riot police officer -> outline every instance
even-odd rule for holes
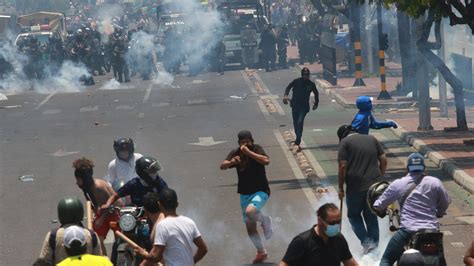
[[[262,55],[263,63],[267,72],[269,72],[273,70],[275,70],[276,52],[276,37],[272,30],[272,27],[273,26],[269,25],[262,31],[261,36],[261,40],[259,45],[259,49],[262,50]]]
[[[288,28],[285,24],[279,32],[277,38],[277,44],[278,62],[280,69],[284,69],[288,68],[287,63],[287,46],[289,45],[288,32]]]

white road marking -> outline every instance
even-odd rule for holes
[[[48,109],[50,110],[45,110],[41,113],[45,115],[58,114],[62,112],[60,109]]]
[[[80,112],[91,112],[98,111],[98,106],[94,106],[92,107],[82,107],[80,108]]]
[[[145,114],[143,113],[139,113],[138,117],[140,118],[144,118],[145,116]]]
[[[277,130],[273,130],[274,134],[282,149],[285,156],[286,157],[295,176],[299,182],[302,189],[310,204],[312,208],[316,211],[318,207],[318,201],[314,193],[311,188],[307,187],[307,182],[305,177],[301,171],[293,155],[289,150],[287,145],[283,139],[279,131]]]
[[[250,80],[248,76],[244,70],[242,70],[240,71],[242,76],[243,76],[244,80],[247,85],[249,89],[253,94],[257,94],[257,92],[255,88]]]
[[[277,99],[278,98],[273,98],[272,101],[275,107],[280,115],[283,116],[285,115],[285,112]]]
[[[0,106],[0,109],[6,109],[19,108],[23,106],[21,105],[11,105],[9,106]]]
[[[149,100],[151,93],[151,89],[152,91],[153,84],[150,84],[147,89],[143,100],[143,103],[145,103]]]
[[[51,154],[51,156],[58,157],[62,157],[75,154],[79,153],[79,151],[76,151],[68,152],[64,150],[60,149],[58,150],[54,153]]]
[[[456,248],[463,248],[466,246],[461,242],[452,242],[451,245]]]
[[[34,109],[37,110],[38,110],[52,98],[56,93],[57,92],[54,92],[50,94]]]
[[[0,101],[4,101],[9,99],[8,98],[5,94],[1,93],[0,94]]]
[[[302,151],[306,157],[309,161],[316,173],[320,180],[327,180],[327,176],[326,174],[319,163],[311,152],[311,151],[307,149],[303,149]],[[301,145],[303,148],[307,148],[308,147],[302,139],[301,141]],[[332,192],[336,194],[337,196],[337,193],[333,187],[334,186],[329,186],[331,187],[327,189],[333,190]],[[289,130],[291,131],[294,136],[295,134],[294,130]]]
[[[264,116],[264,117],[267,121],[268,122],[274,122],[276,121],[274,117],[270,115],[269,111],[267,109],[264,104],[262,100],[258,100],[257,103],[260,109]]]
[[[200,98],[202,99],[194,99],[186,101],[188,102],[188,105],[198,104],[202,104],[208,102],[206,101],[208,100],[204,99]]]
[[[210,81],[206,80],[207,81],[200,80],[194,80],[191,82],[190,83],[194,84],[198,84],[207,83]]]
[[[313,129],[310,131],[317,132],[322,132],[326,130],[324,129]]]
[[[264,92],[268,94],[272,94],[271,93],[269,89],[259,76],[257,72],[256,73],[255,71],[254,76],[257,80],[261,86]]]
[[[152,107],[165,107],[170,106],[170,103],[164,102],[160,103],[154,103],[153,102]]]
[[[117,110],[132,110],[133,108],[132,106],[128,105],[120,105],[115,108]]]
[[[228,142],[226,141],[215,141],[213,137],[199,137],[199,142],[195,143],[187,143],[190,145],[203,146],[207,147],[223,143]]]

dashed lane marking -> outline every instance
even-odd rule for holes
[[[270,90],[269,89],[260,77],[256,71],[253,75],[260,85],[265,93],[270,94],[271,94]]]
[[[242,70],[240,71],[242,76],[243,76],[244,80],[247,85],[247,86],[249,89],[253,94],[257,94],[257,92],[255,88],[249,78],[247,74],[244,70]]]
[[[303,154],[304,154],[310,163],[313,167],[316,173],[320,180],[327,180],[327,176],[322,167],[316,159],[313,154],[309,149],[305,149],[306,148],[308,147],[302,139],[301,141],[301,145],[304,149],[302,149]],[[327,189],[332,189],[335,194],[337,194],[337,193],[332,185]],[[294,136],[295,134],[294,130],[291,130],[292,135]]]
[[[80,108],[80,112],[91,112],[98,111],[98,106],[93,106],[91,107],[82,107]]]
[[[143,103],[145,103],[149,100],[151,93],[151,89],[152,91],[153,84],[150,84],[148,87],[144,96]]]
[[[162,103],[154,103],[153,102],[152,107],[165,107],[170,106],[170,103],[164,102],[160,102]]]
[[[50,94],[34,109],[37,110],[38,110],[52,98],[56,93],[57,92],[54,92]]]
[[[47,110],[45,110],[41,113],[44,115],[47,115],[58,114],[62,112],[60,109],[51,109]]]
[[[133,106],[127,105],[120,105],[115,108],[117,110],[132,110],[133,108]]]
[[[207,100],[205,99],[192,99],[187,101],[188,105],[192,105],[201,104],[207,103]]]

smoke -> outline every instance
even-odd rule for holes
[[[98,31],[103,34],[108,35],[112,34],[114,31],[114,26],[119,26],[113,21],[116,20],[118,21],[123,15],[124,13],[123,7],[119,5],[100,5],[102,6],[98,6],[96,13],[98,20]]]

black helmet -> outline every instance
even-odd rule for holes
[[[117,156],[120,160],[128,161],[133,157],[134,151],[134,143],[132,139],[130,138],[120,138],[116,140],[115,140],[113,146]],[[119,156],[119,152],[121,151],[126,151],[129,153],[128,154],[127,158],[123,158]]]
[[[301,71],[301,76],[306,76],[304,75],[309,76],[310,74],[310,70],[306,67],[304,67]]]
[[[146,181],[150,181],[148,180],[153,179],[158,171],[161,170],[161,166],[159,162],[154,158],[149,156],[145,156],[135,161],[136,162],[135,167],[136,172],[140,178]]]
[[[385,217],[385,214],[382,215],[381,213],[377,212],[373,209],[373,206],[375,202],[384,192],[388,187],[389,185],[390,184],[386,181],[380,181],[376,183],[375,183],[369,187],[367,195],[367,203],[371,211],[375,214],[382,218]]]
[[[58,214],[58,218],[61,225],[69,224],[74,223],[81,223],[83,219],[84,215],[84,208],[82,203],[79,199],[72,197],[68,197],[70,198],[64,198],[59,201],[57,209]]]
[[[355,131],[354,128],[353,129],[351,125],[343,125],[338,129],[337,134],[340,142],[341,141],[346,137],[352,132]]]

